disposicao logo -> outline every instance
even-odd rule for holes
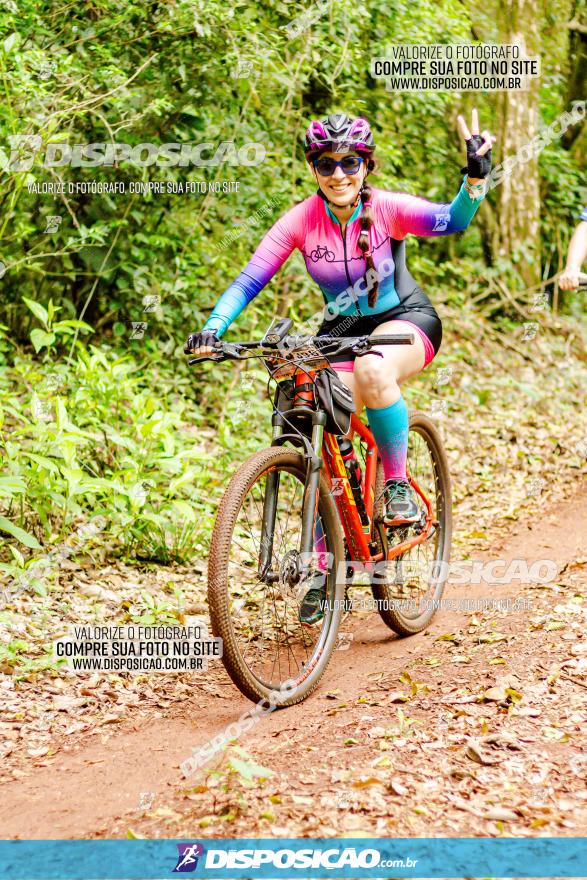
[[[177,863],[173,871],[181,873],[188,872],[192,872],[197,868],[198,860],[204,853],[204,848],[202,844],[196,843],[183,843],[177,845],[179,853]]]

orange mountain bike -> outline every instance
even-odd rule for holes
[[[279,319],[259,342],[220,343],[215,355],[191,359],[189,363],[260,358],[277,386],[273,399],[273,444],[249,457],[235,472],[220,503],[212,536],[208,570],[208,600],[213,635],[223,638],[223,662],[232,680],[247,698],[281,707],[302,701],[317,687],[336,644],[341,617],[348,606],[346,591],[357,569],[367,571],[376,608],[387,626],[403,637],[422,631],[433,617],[446,582],[451,540],[451,495],[449,469],[441,439],[433,422],[422,412],[409,413],[408,479],[419,498],[421,513],[419,522],[390,527],[383,525],[384,477],[372,432],[354,413],[351,420],[356,455],[349,458],[346,438],[326,430],[331,418],[316,392],[318,372],[329,367],[328,356],[353,353],[362,357],[377,344],[413,344],[413,334],[352,337],[306,337],[290,335],[291,319]],[[310,628],[300,622],[299,612],[309,579],[319,566],[324,570],[324,617]],[[339,446],[346,443],[345,460]]]

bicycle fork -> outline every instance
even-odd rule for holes
[[[322,461],[321,456],[326,416],[323,412],[316,412],[313,419],[312,436],[312,444],[313,456],[308,458],[303,501],[302,524],[300,543],[300,554],[311,554],[314,549],[314,535],[319,499],[319,484]],[[301,555],[301,559],[308,559],[311,557]]]
[[[310,559],[314,549],[314,534],[319,498],[319,484],[322,461],[321,455],[326,417],[325,413],[312,411],[312,436],[311,445],[307,443],[307,466],[304,486],[301,533],[297,569],[293,578],[294,583],[299,583],[307,572],[307,566],[301,561]],[[263,581],[271,583],[279,579],[278,572],[272,572],[273,544],[280,478],[279,471],[275,470],[268,474],[264,500],[258,570],[259,578]],[[279,442],[284,431],[278,423],[274,428],[273,440]]]

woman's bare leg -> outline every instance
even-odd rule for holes
[[[425,361],[425,351],[423,342],[419,334],[408,323],[395,319],[378,326],[371,336],[388,334],[411,333],[414,337],[414,345],[387,345],[376,347],[374,351],[380,352],[382,356],[370,354],[356,360],[353,376],[357,386],[358,394],[366,406],[373,408],[381,408],[393,404],[401,395],[399,385],[423,369]]]
[[[399,385],[423,369],[425,362],[425,349],[421,336],[407,323],[396,320],[379,325],[372,335],[410,333],[414,338],[413,345],[388,345],[377,347],[372,352],[356,360],[353,376],[359,396],[367,408],[368,421],[378,447],[388,491],[387,497],[386,522],[413,522],[419,518],[419,509],[413,490],[407,485],[408,410]]]

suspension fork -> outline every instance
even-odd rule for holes
[[[267,475],[266,488],[263,506],[261,537],[258,567],[258,575],[261,580],[265,580],[270,570],[273,553],[273,544],[280,475],[276,468]],[[283,433],[283,418],[275,414],[272,421],[273,427],[272,441],[277,440]]]
[[[300,553],[313,553],[315,524],[319,498],[319,483],[322,460],[321,456],[326,416],[324,412],[307,410],[312,419],[312,443],[306,441],[306,459],[307,463],[306,476],[304,485]],[[268,474],[263,505],[261,540],[258,569],[260,579],[265,580],[272,577],[271,566],[280,474],[276,469]],[[273,423],[273,442],[278,444],[283,434],[283,417],[274,414]],[[303,572],[301,566],[298,574],[301,579]]]
[[[304,490],[300,550],[301,554],[309,554],[313,552],[315,527],[319,498],[319,483],[322,464],[322,449],[326,415],[322,410],[312,413],[312,444],[313,456],[308,455],[306,477]],[[311,557],[302,555],[302,559]]]

